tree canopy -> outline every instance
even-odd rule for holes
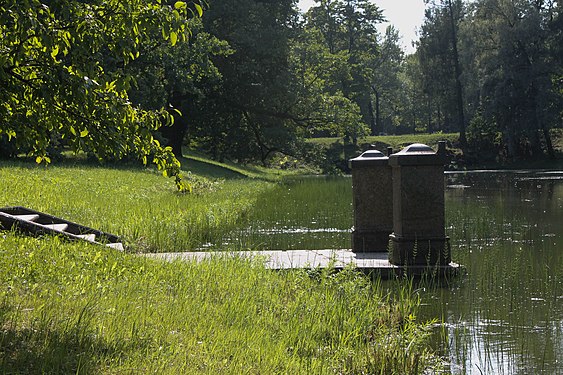
[[[426,12],[414,54],[406,55],[400,46],[400,33],[391,25],[383,32],[379,25],[386,19],[383,10],[369,0],[317,0],[307,13],[300,13],[294,0],[215,0],[199,1],[134,0],[130,1],[30,0],[0,2],[0,155],[28,154],[40,162],[50,162],[62,149],[83,150],[100,161],[128,158],[155,162],[167,175],[178,176],[183,146],[197,147],[215,158],[267,164],[278,156],[304,158],[311,154],[307,137],[337,136],[355,153],[363,136],[425,132],[460,132],[459,143],[467,158],[477,155],[506,160],[554,155],[550,129],[563,127],[563,30],[561,1],[503,0],[426,0]]]
[[[199,3],[178,1],[169,5],[158,0],[136,0],[126,1],[110,0],[85,2],[69,0],[25,0],[21,1],[7,0],[0,5],[0,133],[11,149],[3,152],[19,153],[24,152],[35,156],[38,162],[50,162],[52,148],[61,143],[75,151],[82,150],[89,152],[101,161],[133,156],[146,162],[149,155],[166,174],[178,175],[180,165],[168,149],[161,146],[152,134],[163,123],[173,121],[164,109],[153,111],[134,106],[129,100],[127,92],[137,77],[127,74],[126,66],[139,57],[145,47],[166,43],[174,45],[189,38],[188,19],[193,16],[200,16],[203,10]]]

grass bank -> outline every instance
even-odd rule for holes
[[[429,324],[417,321],[418,299],[408,284],[398,284],[394,295],[351,269],[338,273],[327,271],[295,271],[278,273],[265,270],[260,264],[240,259],[217,258],[201,263],[163,263],[85,243],[70,243],[54,237],[29,238],[10,231],[0,235],[0,373],[44,374],[49,373],[276,374],[376,373],[389,374],[421,373],[440,362],[425,347]],[[260,193],[274,187],[277,174],[261,170],[237,170],[215,163],[211,166],[201,158],[198,173],[190,176],[195,188],[195,194],[185,195],[176,193],[172,182],[149,170],[104,168],[81,164],[41,167],[26,162],[0,162],[0,206],[21,205],[44,211],[129,238],[131,251],[180,251],[202,243],[217,232],[239,224]]]
[[[375,136],[366,137],[358,140],[358,145],[344,145],[341,138],[313,138],[308,140],[309,143],[318,147],[320,153],[324,154],[326,163],[321,168],[327,172],[334,172],[330,169],[336,166],[337,171],[349,172],[347,164],[348,159],[356,156],[371,145],[375,145],[378,150],[385,152],[389,146],[396,152],[413,143],[424,143],[437,150],[439,141],[445,141],[451,157],[448,169],[458,170],[463,169],[563,169],[563,129],[551,129],[551,135],[552,144],[555,154],[555,159],[544,156],[531,159],[505,160],[499,157],[500,150],[499,145],[486,143],[473,149],[466,156],[459,147],[459,133],[444,133],[422,134]]]
[[[386,151],[387,147],[392,147],[395,153],[403,148],[413,143],[421,143],[426,144],[436,149],[439,141],[446,141],[451,149],[456,142],[457,144],[459,137],[459,133],[435,133],[433,134],[423,134],[401,135],[371,136],[359,139],[358,143],[365,146],[373,144],[378,149],[383,152]],[[309,142],[323,146],[328,147],[336,142],[342,141],[341,139],[332,137],[334,138],[313,138],[309,139]]]
[[[52,165],[45,168],[32,163],[20,162],[0,163],[0,181],[10,181],[0,185],[0,206],[21,205],[125,237],[129,241],[128,245],[134,251],[144,252],[167,251],[184,251],[196,248],[230,230],[245,220],[246,213],[252,206],[260,193],[273,187],[273,183],[263,180],[275,178],[275,174],[264,174],[264,178],[233,178],[234,170],[209,163],[207,177],[202,171],[199,175],[191,174],[187,177],[195,187],[195,193],[185,195],[176,192],[172,181],[151,170],[133,168],[127,169],[105,168],[89,165]],[[237,174],[244,177],[244,169]],[[222,172],[225,178],[217,178]],[[187,166],[191,165],[188,159]]]

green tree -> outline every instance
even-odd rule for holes
[[[226,1],[210,1],[210,7],[203,19],[205,31],[217,38],[228,42],[232,52],[229,56],[216,56],[213,61],[222,77],[221,83],[208,92],[205,100],[206,106],[204,111],[191,112],[189,138],[219,160],[226,157],[242,161],[257,159],[265,163],[276,152],[291,154],[295,151],[297,136],[295,116],[293,111],[297,98],[289,87],[292,81],[292,73],[289,68],[289,60],[290,40],[293,34],[297,13],[292,0],[286,0],[277,2],[253,0],[230,0]]]
[[[372,97],[372,82],[375,75],[374,58],[379,52],[379,35],[377,29],[377,25],[384,20],[381,10],[374,4],[366,0],[318,0],[316,5],[310,9],[307,15],[305,29],[313,29],[318,31],[329,53],[346,61],[345,68],[341,69],[340,74],[333,76],[332,89],[333,93],[339,92],[344,97],[353,102],[359,107],[363,123],[375,130],[376,117]],[[349,134],[344,137],[353,143],[357,142],[358,136],[354,134]]]
[[[402,87],[401,91],[404,95],[402,112],[402,122],[399,131],[402,133],[414,133],[418,131],[434,132],[435,128],[433,125],[433,107],[432,99],[425,87],[423,72],[420,63],[417,51],[415,53],[407,56],[402,65],[401,77],[400,80]]]
[[[548,129],[561,123],[561,93],[557,79],[561,73],[561,68],[553,42],[561,32],[557,27],[556,19],[560,16],[560,8],[552,1],[539,1],[521,0],[515,1],[493,0],[481,0],[476,2],[473,17],[475,27],[474,42],[476,47],[475,62],[479,69],[480,95],[480,104],[483,122],[491,124],[502,133],[505,156],[510,159],[525,157],[534,157],[543,154],[543,143],[548,154],[553,157],[553,149]]]
[[[169,43],[160,43],[154,46],[147,46],[136,60],[129,64],[127,71],[131,76],[135,77],[135,84],[129,91],[129,95],[132,101],[145,109],[156,110],[166,108],[175,120],[168,126],[159,128],[159,132],[167,146],[171,146],[176,158],[182,157],[182,148],[193,113],[197,112],[197,108],[205,108],[207,96],[221,84],[222,75],[214,64],[212,58],[219,56],[228,56],[231,52],[227,42],[221,41],[203,30],[201,19],[195,18],[190,20],[189,26],[191,35],[187,41],[178,41],[174,47]]]
[[[427,114],[437,121],[427,120],[428,127],[435,123],[437,128],[444,130],[460,130],[460,144],[463,150],[467,148],[465,108],[462,71],[459,47],[459,26],[464,17],[464,7],[461,0],[441,0],[439,1],[427,1],[424,23],[421,29],[417,52],[423,74],[424,86],[424,92],[429,98],[429,104],[434,109]],[[455,121],[455,127],[450,124]]]
[[[57,140],[75,151],[84,150],[96,156],[100,161],[134,155],[146,163],[149,155],[165,174],[178,176],[179,164],[168,148],[163,148],[153,136],[153,132],[164,122],[170,122],[171,118],[165,110],[147,112],[130,104],[127,93],[133,77],[123,73],[123,68],[139,57],[144,45],[154,43],[157,38],[173,45],[189,36],[187,23],[190,16],[203,14],[200,3],[178,1],[170,5],[157,0],[133,0],[125,2],[114,0],[84,2],[73,0],[54,0],[41,2],[37,0],[5,0],[0,5],[0,133],[17,152],[22,151],[36,156],[37,162],[50,162],[49,150]]]
[[[397,29],[390,25],[386,30],[385,34],[376,52],[370,56],[366,63],[367,67],[367,77],[371,90],[371,96],[369,104],[369,110],[373,113],[371,125],[371,133],[375,135],[381,132],[392,132],[404,119],[403,112],[404,108],[403,103],[406,98],[404,90],[404,76],[402,73],[405,61],[404,54],[400,46],[400,37]]]
[[[341,90],[340,81],[343,75],[350,74],[346,53],[331,53],[329,47],[324,41],[324,37],[317,28],[311,27],[303,29],[291,43],[291,69],[295,75],[292,88],[299,99],[294,109],[302,126],[304,136],[315,136],[360,137],[369,133],[362,121],[359,107],[352,101],[344,96]]]

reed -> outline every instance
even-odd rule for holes
[[[422,295],[421,315],[425,317],[443,316],[443,326],[437,331],[436,348],[441,347],[441,353],[450,359],[452,372],[467,374],[559,373],[561,369],[558,360],[562,349],[563,295],[563,265],[560,212],[563,195],[562,186],[552,180],[494,174],[474,182],[464,192],[449,190],[446,201],[447,210],[448,234],[452,239],[453,259],[467,267],[466,277],[445,287],[430,287]]]

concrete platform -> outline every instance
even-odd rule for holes
[[[358,269],[367,273],[377,274],[383,278],[388,278],[405,274],[419,276],[426,274],[444,277],[460,275],[464,268],[458,264],[452,262],[448,266],[430,267],[417,266],[413,267],[404,267],[392,265],[388,260],[388,252],[355,253],[348,249],[329,249],[327,250],[290,250],[284,251],[280,250],[229,252],[188,252],[166,253],[152,253],[142,254],[148,258],[166,261],[176,261],[180,260],[191,261],[200,261],[216,257],[241,257],[263,261],[266,268],[274,270],[323,268],[329,267],[339,270],[351,264]]]

